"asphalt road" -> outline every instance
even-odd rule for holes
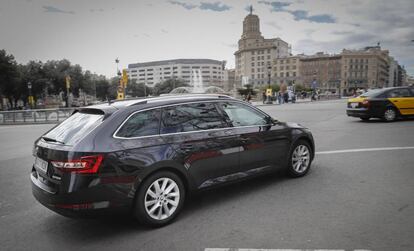
[[[414,149],[386,150],[365,148],[414,147],[414,120],[386,123],[378,121],[363,122],[346,116],[344,110],[345,100],[260,107],[279,120],[299,122],[313,130],[318,153],[309,173],[305,178],[289,179],[279,174],[272,175],[205,192],[187,202],[183,211],[173,224],[159,229],[146,229],[127,216],[119,216],[100,219],[70,219],[53,213],[36,202],[31,193],[29,173],[33,159],[31,153],[33,141],[52,126],[50,125],[0,126],[0,250],[204,250],[208,248],[314,249],[414,250]],[[349,149],[363,149],[357,152],[326,152]]]

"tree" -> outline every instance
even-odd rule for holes
[[[248,95],[250,93],[252,95],[256,95],[257,92],[254,90],[251,84],[249,84],[245,85],[245,88],[241,89],[237,89],[238,93],[242,96]]]
[[[183,81],[184,80],[178,79],[169,79],[165,81],[157,84],[154,86],[153,93],[155,95],[159,95],[169,93],[175,88],[182,87],[186,87],[190,86]]]
[[[7,98],[9,103],[11,107],[15,107],[18,99],[20,95],[16,91],[19,87],[20,82],[19,80],[20,76],[18,71],[17,64],[12,54],[7,54],[5,50],[0,50],[0,99],[1,107],[3,104],[2,100],[3,96]]]
[[[153,89],[149,87],[142,83],[136,83],[136,80],[132,80],[128,85],[126,90],[128,94],[134,97],[142,97],[147,96],[152,94],[153,90]]]

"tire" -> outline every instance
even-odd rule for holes
[[[388,107],[384,112],[383,116],[383,120],[387,122],[391,122],[396,120],[397,118],[397,111],[392,107]]]
[[[370,119],[370,117],[361,117],[359,118],[363,121],[369,121]]]
[[[311,166],[312,158],[312,149],[307,141],[303,140],[298,140],[300,141],[295,142],[289,155],[287,172],[288,170],[288,175],[295,178],[300,177],[301,177],[307,174]]]
[[[179,214],[183,206],[185,198],[185,189],[182,180],[174,173],[167,171],[161,171],[156,173],[155,173],[145,180],[139,188],[137,194],[133,211],[134,217],[143,224],[152,227],[161,227],[172,222],[175,217]]]

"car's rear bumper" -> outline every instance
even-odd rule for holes
[[[109,213],[110,212],[125,211],[130,209],[133,199],[123,195],[122,193],[117,193],[116,189],[112,190],[113,186],[108,186],[104,185],[100,186],[95,186],[91,188],[87,188],[77,191],[62,193],[57,189],[53,190],[39,180],[33,171],[30,176],[33,196],[43,205],[51,210],[68,217],[89,216]]]

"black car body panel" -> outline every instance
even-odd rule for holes
[[[65,215],[103,209],[131,208],[137,190],[144,179],[158,170],[169,170],[175,173],[182,179],[187,191],[192,192],[263,173],[286,167],[289,153],[294,142],[300,139],[306,140],[311,145],[313,158],[315,149],[312,135],[309,130],[297,124],[272,121],[268,115],[244,102],[225,97],[195,96],[182,98],[160,98],[118,102],[79,109],[78,113],[103,113],[100,123],[73,145],[50,141],[44,135],[35,142],[34,156],[47,165],[46,171],[33,166],[31,176],[33,194],[37,200],[52,210]],[[117,133],[127,120],[134,114],[155,109],[163,109],[185,104],[197,104],[210,103],[217,108],[218,115],[223,113],[218,106],[223,100],[245,106],[263,115],[269,122],[265,124],[246,126],[231,126],[224,116],[222,128],[175,133],[160,133],[139,137],[118,137]],[[64,171],[52,165],[52,161],[63,161],[74,162],[88,156],[102,156],[102,160],[96,173],[76,173]]]

